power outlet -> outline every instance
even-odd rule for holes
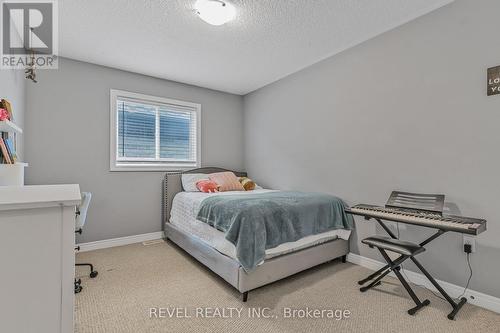
[[[463,245],[468,244],[471,246],[471,253],[475,253],[476,251],[476,241],[475,237],[466,235],[463,235]]]

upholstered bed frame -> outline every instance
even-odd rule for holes
[[[212,167],[205,167],[182,172],[169,172],[165,174],[163,190],[163,226],[165,237],[176,244],[225,280],[243,294],[243,301],[247,301],[248,291],[284,278],[304,270],[340,257],[344,262],[348,251],[348,242],[340,238],[314,246],[267,260],[250,273],[245,272],[238,261],[223,254],[191,235],[180,230],[169,222],[171,208],[173,199],[176,194],[182,191],[181,174],[186,173],[210,173],[230,170]],[[246,176],[245,172],[233,172],[238,176]]]

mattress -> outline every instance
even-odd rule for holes
[[[259,189],[254,191],[242,192],[238,192],[234,191],[230,192],[211,193],[193,192],[180,192],[174,197],[171,211],[170,222],[182,231],[192,235],[223,254],[236,260],[236,246],[224,238],[224,233],[214,228],[207,224],[196,219],[201,202],[205,199],[211,196],[224,195],[242,195],[271,192],[275,190]],[[281,244],[275,248],[267,249],[265,259],[268,259],[317,245],[323,243],[339,238],[349,240],[351,230],[337,229],[318,234],[305,237],[294,242],[289,242]]]

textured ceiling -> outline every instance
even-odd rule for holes
[[[199,19],[193,11],[194,0],[59,0],[60,52],[61,56],[167,79],[238,94],[245,94],[277,80],[310,65],[449,3],[454,0],[231,0],[237,11],[237,19],[222,26],[211,26]]]

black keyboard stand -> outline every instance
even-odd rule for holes
[[[463,296],[458,303],[446,293],[446,292],[431,275],[420,263],[416,258],[412,256],[410,258],[419,269],[434,286],[445,299],[449,302],[453,309],[452,312],[447,315],[448,319],[453,320],[458,312],[467,301]],[[363,288],[366,290],[379,284],[379,280],[390,272],[390,265],[388,264],[383,267],[366,278],[357,282],[360,286],[380,276],[377,280],[373,283]],[[437,232],[419,244],[420,246],[424,246],[437,238],[447,231],[440,229]],[[396,235],[392,232],[382,220],[378,218],[374,218],[392,239],[397,239]],[[399,262],[406,256],[402,255],[393,262]],[[368,221],[371,217],[365,216]]]

